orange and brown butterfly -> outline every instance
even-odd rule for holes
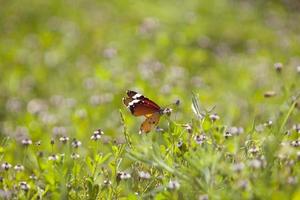
[[[142,116],[146,117],[146,118],[140,127],[140,134],[143,133],[147,133],[151,131],[153,127],[156,127],[160,119],[161,115],[163,115],[164,114],[166,109],[162,109],[161,107],[151,100],[147,98],[141,94],[137,93],[138,92],[128,90],[126,93],[127,93],[127,97],[123,97],[123,102],[128,109],[129,107],[129,109],[134,116]]]

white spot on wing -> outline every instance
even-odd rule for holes
[[[137,93],[131,98],[136,99],[142,96],[141,94]]]
[[[127,107],[130,107],[139,102],[141,101],[137,99],[134,100],[130,102],[129,103]]]

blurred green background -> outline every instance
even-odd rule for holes
[[[174,111],[173,119],[185,124],[191,115],[191,100],[192,92],[199,94],[201,105],[206,108],[216,106],[215,110],[227,125],[251,126],[254,117],[265,120],[274,118],[281,105],[299,90],[299,76],[296,69],[300,62],[300,18],[298,1],[252,1],[210,0],[166,1],[162,0],[146,1],[115,0],[109,1],[95,1],[71,0],[61,1],[56,0],[46,1],[35,0],[7,1],[2,0],[0,8],[0,106],[1,136],[8,135],[14,138],[30,137],[35,141],[49,139],[64,134],[84,141],[89,140],[91,132],[97,128],[102,128],[108,136],[115,138],[122,137],[119,109],[124,111],[130,134],[135,138],[140,121],[129,114],[121,101],[127,89],[137,90],[155,101],[162,106],[172,103],[178,98],[182,105]],[[283,63],[282,75],[278,75],[274,68],[274,63]],[[277,94],[275,98],[265,99],[263,94],[267,91],[273,91]]]
[[[82,196],[91,198],[99,194],[114,197],[132,195],[136,192],[148,195],[158,195],[157,199],[165,199],[195,198],[202,194],[221,199],[237,199],[241,197],[257,199],[295,197],[299,196],[297,181],[299,177],[299,165],[294,165],[300,154],[290,143],[297,147],[299,134],[296,124],[299,120],[299,109],[294,112],[291,108],[292,97],[300,93],[300,3],[296,0],[208,0],[192,0],[180,1],[160,0],[144,1],[122,0],[100,1],[72,0],[59,1],[23,0],[0,0],[0,161],[24,165],[25,172],[8,171],[1,166],[0,196],[8,194],[30,199],[45,196],[53,199]],[[142,119],[131,116],[121,100],[128,88],[142,93],[163,107],[180,99],[181,105],[175,108],[169,121],[164,117],[159,126],[166,129],[165,134],[151,133],[149,137],[137,135]],[[193,94],[197,95],[202,110],[216,106],[214,110],[220,117],[220,121],[215,124],[207,118],[201,121],[195,118],[191,107]],[[132,138],[133,149],[109,141],[124,142],[123,127],[120,115],[120,109],[123,114],[128,133]],[[70,148],[57,141],[63,135],[83,141],[79,149]],[[225,128],[230,126],[242,127],[246,134],[227,140]],[[105,132],[101,145],[90,140],[93,131],[100,128]],[[179,181],[181,188],[177,194],[163,188],[173,179]],[[128,170],[134,180],[118,182],[117,170]],[[15,186],[25,179],[31,187],[31,192],[19,193]],[[199,145],[193,140],[202,130],[207,131],[207,143]],[[148,170],[153,178],[143,182],[133,173]],[[20,142],[28,137],[35,143],[40,140],[41,146],[21,147]],[[194,135],[188,133],[181,125],[188,123],[195,125]],[[77,152],[82,156],[78,162],[70,160],[70,152]],[[63,157],[57,162],[48,161],[53,153]],[[242,173],[230,169],[234,167],[248,166]],[[192,148],[183,150],[176,142],[182,142]],[[286,139],[287,148],[278,146]],[[113,184],[109,190],[105,189],[110,180]],[[271,123],[263,124],[270,119],[275,124],[273,130]],[[258,125],[266,130],[253,130]],[[38,179],[28,177],[34,173]],[[282,135],[285,130],[292,135]],[[101,194],[95,190],[101,186]],[[55,144],[50,146],[51,137]],[[288,153],[286,158],[280,154]]]

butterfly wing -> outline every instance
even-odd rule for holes
[[[159,112],[161,108],[155,103],[149,99],[138,93],[133,91],[127,91],[127,97],[123,98],[123,102],[130,110],[133,115],[138,116],[142,116],[142,115],[146,116],[152,114],[156,112]]]
[[[126,92],[128,97],[125,99],[132,100],[130,101],[135,100],[142,100],[146,102],[144,103],[148,103],[147,104],[157,108],[158,109],[160,109],[160,106],[156,104],[156,103],[142,95],[143,94],[140,94],[134,91],[129,90]],[[126,103],[125,105],[127,106]]]
[[[138,98],[140,96],[144,96],[134,91],[128,90],[127,90],[126,93],[128,97],[134,98]]]
[[[141,124],[140,128],[140,132],[139,132],[140,134],[145,133],[147,133],[151,131],[153,127],[157,126],[158,123],[160,119],[160,113],[157,112],[152,114],[147,117],[146,117],[145,121]]]
[[[148,104],[143,101],[139,101],[137,102],[135,100],[128,104],[130,105],[128,106],[131,112],[134,116],[145,116],[145,117],[149,116],[154,113],[159,112],[159,109],[156,108]]]
[[[137,94],[139,93],[132,91],[127,90],[129,91],[125,92],[127,93],[127,97],[124,97],[123,99],[123,103],[124,103],[127,108],[128,106],[128,104],[135,99],[133,97]]]
[[[160,106],[156,104],[156,103],[142,95],[134,91],[127,91],[127,97],[123,97],[123,102],[130,110],[133,115],[138,116],[145,116],[146,118],[140,127],[140,133],[147,133],[151,131],[153,127],[157,126],[158,123],[160,119],[161,114],[161,110]]]

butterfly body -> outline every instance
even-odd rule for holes
[[[140,94],[134,91],[127,91],[127,97],[123,97],[123,102],[131,112],[134,116],[143,116],[146,118],[144,122],[141,125],[140,129],[140,133],[147,133],[151,131],[153,127],[157,126],[158,123],[160,119],[160,116],[164,113],[164,109],[161,108],[161,107],[151,100]]]

